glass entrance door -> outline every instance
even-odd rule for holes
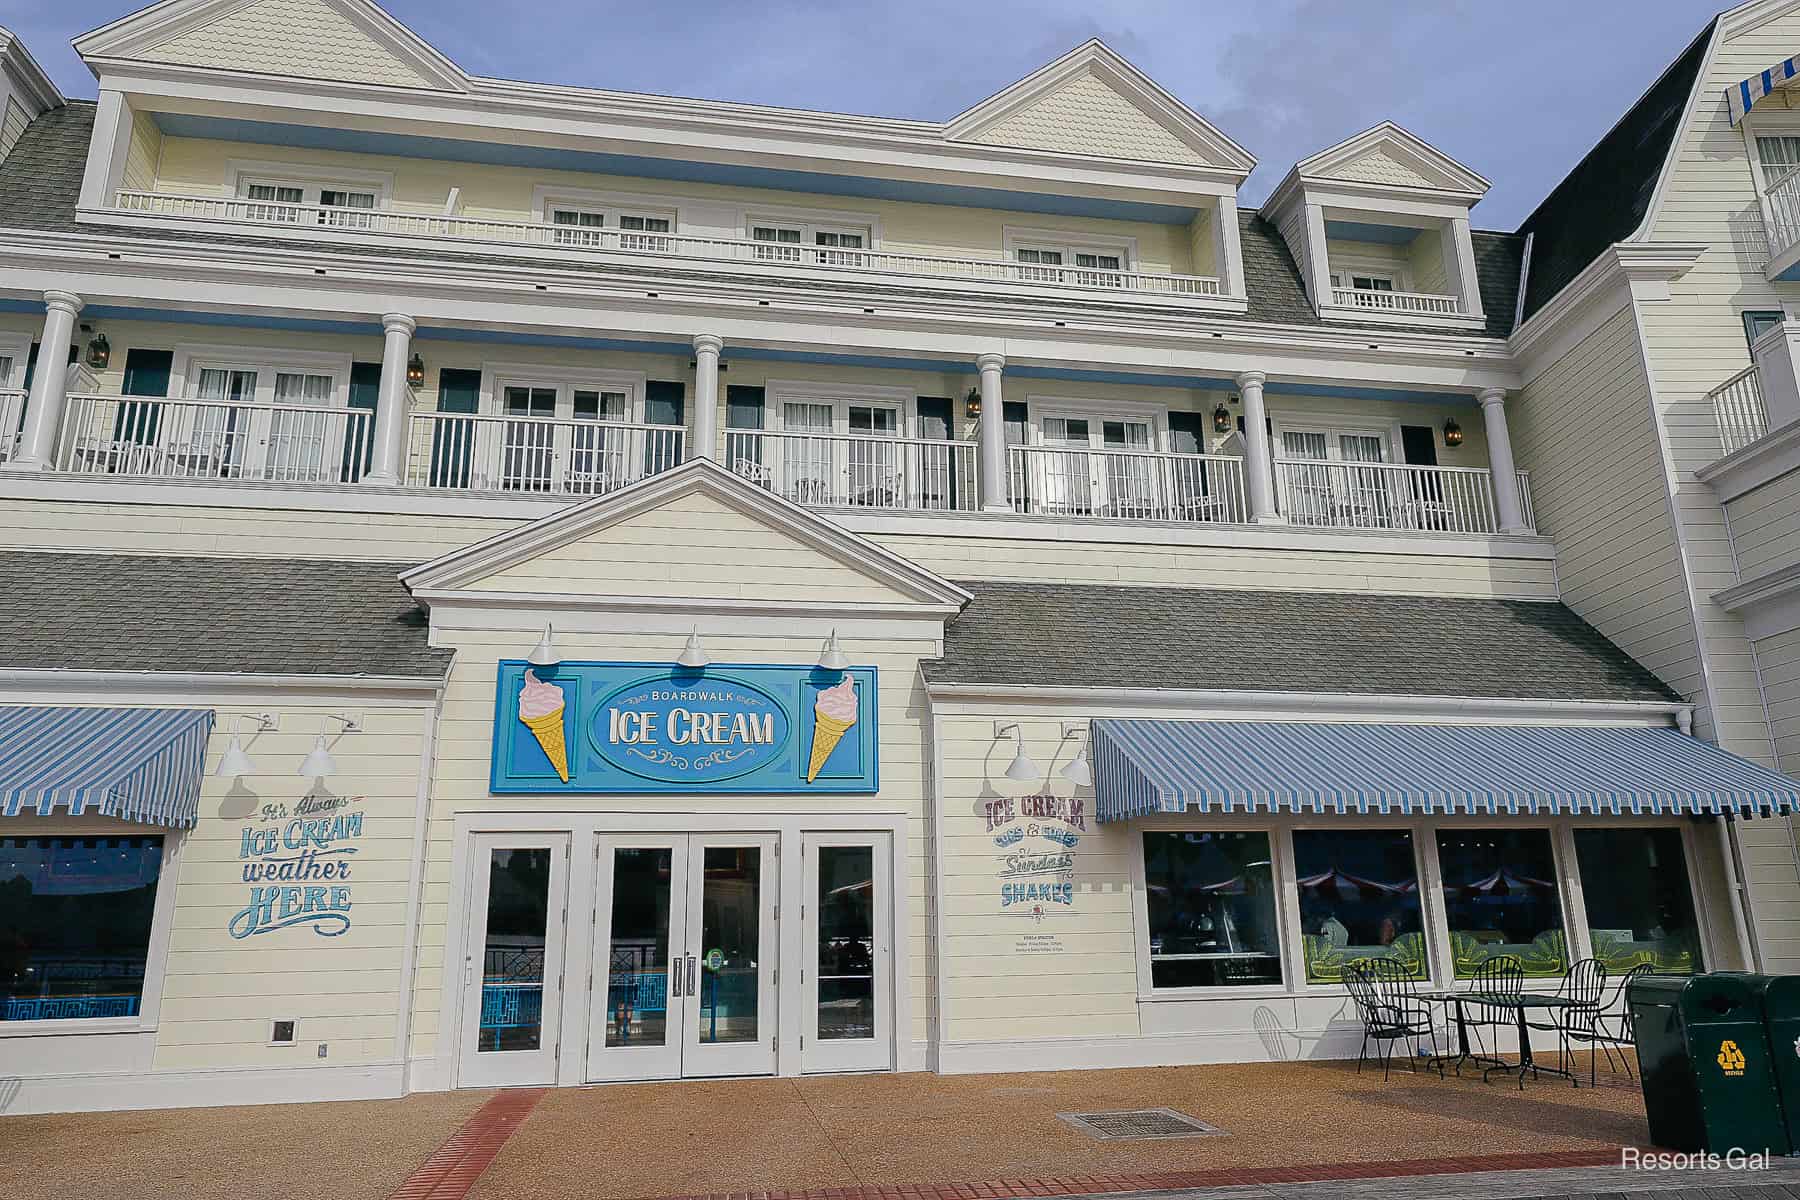
[[[560,1007],[568,846],[567,835],[476,835],[472,844],[469,936],[464,965],[464,1027],[459,1082],[463,1087],[554,1083]]]
[[[776,836],[771,834],[695,834],[691,835],[603,835],[598,844],[594,1002],[591,1006],[588,1075],[594,1080],[769,1074],[775,1072]]]
[[[887,834],[812,834],[802,835],[802,951],[801,986],[802,1024],[801,1065],[804,1072],[884,1070],[892,1066],[891,955],[886,933],[891,927],[889,840]]]

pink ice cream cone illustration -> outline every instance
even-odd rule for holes
[[[857,720],[859,705],[853,679],[847,674],[839,683],[820,692],[815,703],[815,720],[806,781],[811,783],[844,736]]]
[[[524,675],[518,702],[518,718],[530,729],[552,764],[562,782],[567,783],[569,778],[564,722],[565,699],[562,687],[540,680],[529,669]]]

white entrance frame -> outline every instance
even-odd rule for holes
[[[893,839],[887,832],[877,830],[809,831],[801,836],[802,954],[799,1000],[802,1021],[802,1061],[816,1072],[884,1071],[894,1067],[893,966]],[[873,927],[875,950],[873,963],[875,1014],[874,1038],[825,1042],[818,1038],[818,958],[816,953],[819,909],[817,894],[820,848],[871,847],[873,878],[879,882],[874,899]]]
[[[889,834],[895,847],[905,846],[907,811],[890,807],[825,813],[782,805],[784,797],[767,797],[769,807],[758,811],[710,811],[672,807],[670,796],[600,797],[616,806],[606,810],[571,811],[553,806],[581,801],[571,797],[543,797],[546,808],[533,811],[464,811],[454,816],[446,946],[465,947],[470,931],[470,870],[475,833],[569,833],[572,846],[590,848],[584,853],[572,853],[568,876],[569,907],[562,967],[562,1008],[555,1084],[574,1087],[585,1082],[597,902],[594,840],[600,833],[684,833],[777,832],[784,857],[797,853],[802,832],[877,831]],[[890,930],[894,1061],[899,1069],[921,1069],[912,1046],[911,946],[906,934],[910,906],[904,854],[890,854],[888,881],[893,899]],[[439,982],[439,1028],[432,1060],[424,1071],[447,1087],[476,1086],[462,1082],[458,1052],[466,1005],[460,970],[445,970]],[[784,918],[801,903],[801,871],[781,870],[776,919],[782,965],[801,961],[801,921]],[[800,1004],[778,1002],[776,1076],[800,1076]],[[786,995],[798,996],[797,981]],[[779,986],[790,987],[785,975]]]

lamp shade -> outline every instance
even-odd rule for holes
[[[553,633],[550,625],[546,624],[543,635],[528,656],[527,660],[531,665],[541,667],[552,667],[558,665],[561,660],[553,645]]]
[[[240,737],[233,735],[213,773],[215,777],[234,779],[247,775],[254,775],[256,771],[255,764],[245,750]]]
[[[1085,746],[1077,753],[1076,757],[1063,767],[1060,773],[1064,778],[1080,787],[1092,786],[1093,780],[1093,773]]]
[[[1005,772],[1006,778],[1018,782],[1034,782],[1042,779],[1042,770],[1025,752],[1021,739],[1017,752]]]
[[[817,664],[820,669],[830,671],[842,671],[850,667],[850,662],[843,652],[835,628],[823,647]]]
[[[701,643],[696,627],[691,633],[676,661],[677,665],[691,669],[701,669],[709,664],[710,658]]]
[[[335,775],[338,770],[338,765],[327,747],[325,733],[320,733],[316,738],[314,746],[305,757],[296,773],[304,778],[321,779]]]

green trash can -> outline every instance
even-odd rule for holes
[[[1632,982],[1628,997],[1633,1017],[1640,1078],[1652,1142],[1674,1150],[1787,1154],[1791,1148],[1779,1105],[1762,1014],[1754,988],[1760,976],[1723,972],[1689,977],[1646,975]]]
[[[1763,1016],[1775,1079],[1781,1102],[1791,1153],[1800,1153],[1800,976],[1759,976],[1754,988]]]

